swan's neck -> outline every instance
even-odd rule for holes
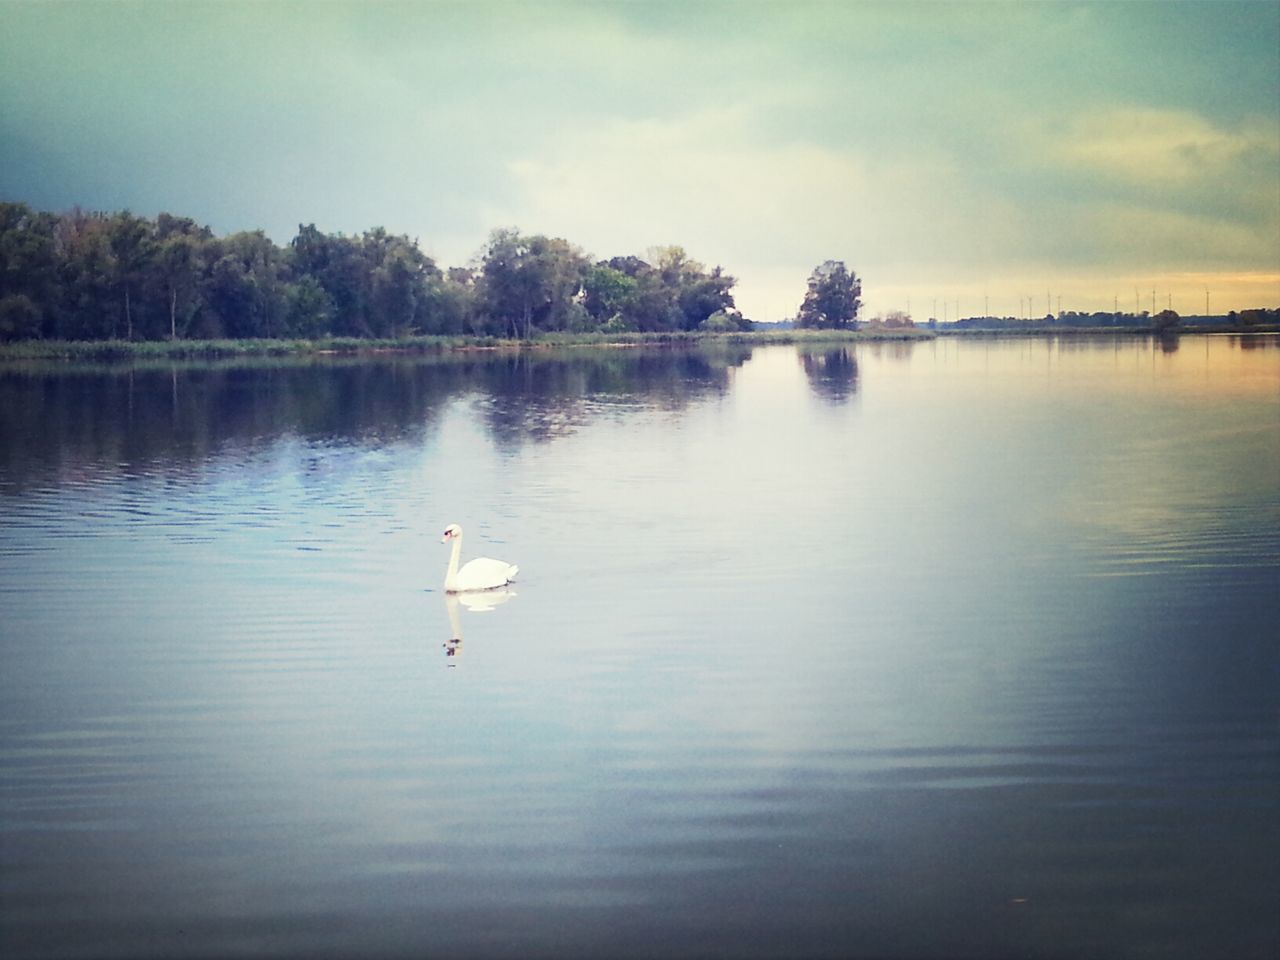
[[[444,585],[446,590],[449,590],[454,584],[457,574],[460,554],[461,542],[461,536],[460,534],[452,538],[452,548]]]

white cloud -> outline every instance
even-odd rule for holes
[[[532,145],[507,163],[501,201],[489,204],[480,220],[566,237],[599,257],[642,252],[654,244],[677,243],[708,265],[719,264],[738,277],[737,302],[749,316],[766,321],[791,315],[798,306],[810,268],[829,257],[843,259],[864,278],[864,299],[869,312],[912,306],[917,316],[928,316],[935,298],[969,315],[989,302],[993,312],[1017,313],[1019,298],[1034,296],[1042,313],[1046,286],[1066,293],[1063,309],[1107,309],[1114,289],[1169,287],[1177,270],[1224,271],[1213,287],[1224,292],[1241,286],[1229,275],[1274,276],[1280,257],[1274,227],[1280,211],[1264,177],[1249,174],[1248,167],[1271,158],[1266,124],[1230,133],[1184,111],[1118,111],[1071,120],[1069,137],[1030,122],[993,150],[1002,166],[988,177],[981,167],[992,158],[934,143],[886,151],[866,145],[823,145],[795,136],[767,136],[759,120],[764,107],[754,102],[590,123]],[[1138,176],[1145,164],[1155,170],[1149,179]]]
[[[958,184],[958,172],[943,156],[926,154],[887,161],[853,150],[841,150],[793,139],[770,142],[759,137],[746,106],[731,106],[659,119],[620,120],[571,132],[539,154],[526,156],[508,164],[520,200],[488,211],[491,222],[517,224],[524,230],[559,234],[585,246],[597,256],[639,252],[656,243],[680,243],[696,258],[739,274],[738,304],[756,319],[775,319],[792,313],[801,298],[809,269],[827,258],[844,259],[863,274],[917,261],[921,255],[962,259],[1009,228],[997,219],[978,231],[973,210]]]
[[[1260,122],[1232,132],[1216,126],[1203,117],[1187,111],[1129,108],[1119,108],[1077,116],[1064,135],[1058,136],[1054,155],[1066,164],[1127,182],[1185,187],[1189,184],[1226,175],[1241,161],[1252,155],[1267,155],[1274,161],[1280,146],[1280,138],[1273,126],[1269,131]]]

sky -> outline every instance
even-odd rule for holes
[[[261,228],[282,245],[305,223],[350,235],[377,226],[414,237],[443,267],[468,264],[497,227],[560,236],[600,259],[672,244],[738,278],[737,305],[762,322],[794,315],[814,265],[843,259],[862,279],[866,315],[902,308],[914,316],[1043,315],[1049,310],[1174,309],[1182,314],[1280,305],[1280,2],[939,3],[774,2],[270,3],[25,3],[0,0],[0,198],[58,212],[71,208],[190,216],[221,234]]]

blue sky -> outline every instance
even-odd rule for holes
[[[466,263],[496,226],[563,236],[600,258],[673,243],[739,277],[738,304],[756,320],[778,319],[795,311],[810,269],[825,258],[845,259],[862,277],[869,311],[910,307],[914,315],[1024,311],[1079,309],[1166,305],[1185,313],[1203,310],[1206,289],[1214,311],[1280,303],[1280,3],[683,3],[0,3],[0,196],[56,211],[70,206],[188,214],[222,232],[259,228],[286,243],[301,222],[351,234],[376,225],[415,236],[444,266]]]

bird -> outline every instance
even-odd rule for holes
[[[452,522],[444,531],[441,542],[453,541],[453,545],[444,583],[446,593],[462,593],[472,591],[491,590],[502,587],[511,582],[518,572],[518,566],[490,558],[474,558],[458,569],[463,531],[460,525]]]

